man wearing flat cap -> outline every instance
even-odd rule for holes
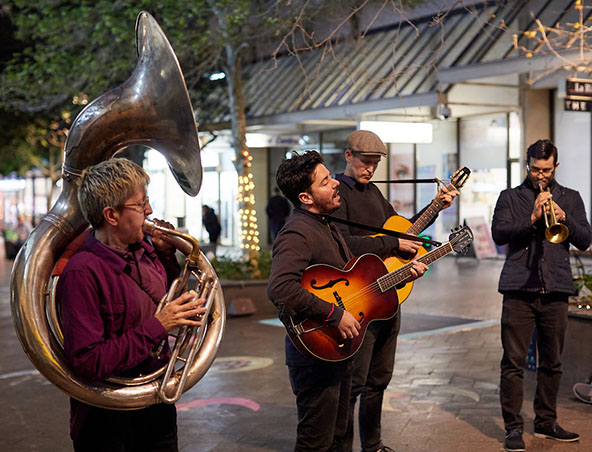
[[[394,450],[383,444],[381,436],[381,414],[383,395],[391,379],[394,366],[397,336],[400,328],[400,312],[394,317],[388,320],[372,322],[368,327],[365,338],[361,347],[354,357],[354,366],[348,424],[348,432],[341,450],[352,451],[354,424],[354,408],[357,399],[360,395],[359,420],[359,433],[363,452],[388,452]],[[387,148],[381,139],[371,131],[359,130],[350,134],[347,140],[345,153],[346,167],[343,174],[337,174],[335,178],[340,182],[341,206],[332,216],[355,222],[381,228],[391,216],[397,215],[394,209],[371,180],[382,157],[387,155]],[[399,252],[415,255],[420,247],[419,242],[384,235],[373,237],[373,232],[353,226],[336,224],[341,231],[352,253],[357,256],[367,253],[373,253],[385,258]],[[458,192],[454,190],[450,192],[443,186],[436,195],[446,209],[450,206]],[[410,219],[412,223],[422,214],[423,210]]]

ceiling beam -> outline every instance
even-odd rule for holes
[[[576,64],[580,63],[584,65],[592,59],[592,50],[585,51],[583,60],[580,59],[579,50],[559,52],[560,58],[554,55],[535,56],[531,58],[519,57],[508,58],[501,60],[490,61],[438,70],[438,75],[439,81],[446,84],[455,83],[459,83],[465,81],[488,77],[520,73],[539,72],[551,71],[556,69],[560,69],[567,64]]]
[[[438,93],[430,92],[432,93],[419,94],[372,101],[362,102],[354,104],[301,111],[290,112],[248,119],[247,125],[268,124],[299,123],[312,120],[339,119],[347,118],[354,119],[364,114],[380,112],[386,112],[407,107],[430,106],[434,106],[438,105]]]

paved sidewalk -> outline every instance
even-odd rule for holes
[[[410,297],[403,305],[403,330],[399,341],[395,371],[384,404],[383,427],[385,443],[399,452],[424,451],[502,451],[504,433],[498,399],[499,365],[501,354],[499,331],[501,296],[495,291],[503,260],[478,261],[468,258],[447,257],[435,263],[423,279],[417,281]],[[177,406],[181,451],[194,451],[287,452],[293,450],[296,421],[295,405],[283,359],[283,330],[267,315],[257,314],[252,316],[228,319],[227,329],[215,363],[205,377],[181,398]],[[0,268],[0,438],[0,451],[55,451],[72,450],[68,435],[68,398],[35,371],[20,347],[10,318],[8,279],[11,262],[5,262]],[[526,372],[524,413],[526,421],[525,442],[529,451],[592,451],[591,405],[582,404],[573,397],[570,386],[563,384],[559,397],[559,421],[564,428],[581,433],[580,443],[564,444],[532,437],[532,410],[535,376],[533,372]]]

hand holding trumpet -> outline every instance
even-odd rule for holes
[[[552,194],[547,191],[541,191],[535,200],[534,206],[531,215],[531,221],[533,224],[537,221],[543,217],[544,213],[548,215],[552,215],[551,206],[555,215],[558,221],[564,221],[566,218],[566,214],[564,210],[554,202],[549,202],[552,198]]]
[[[546,227],[545,236],[548,241],[555,244],[563,242],[569,235],[569,230],[565,224],[559,222],[566,220],[566,214],[557,204],[553,202],[549,188],[546,190],[543,189],[543,185],[539,183],[540,192],[535,201],[533,212],[531,214],[531,220],[533,224],[544,216]]]

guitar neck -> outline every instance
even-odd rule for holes
[[[406,232],[410,234],[416,235],[423,231],[427,226],[437,215],[441,211],[443,207],[443,202],[436,197],[424,212],[420,216],[411,226]],[[452,183],[446,187],[448,191],[455,189],[454,185]]]
[[[412,267],[412,262],[410,262],[400,268],[381,277],[377,281],[377,282],[382,293],[405,282],[412,277],[411,269]],[[448,242],[416,259],[418,261],[428,265],[443,257],[453,251],[452,243]]]

